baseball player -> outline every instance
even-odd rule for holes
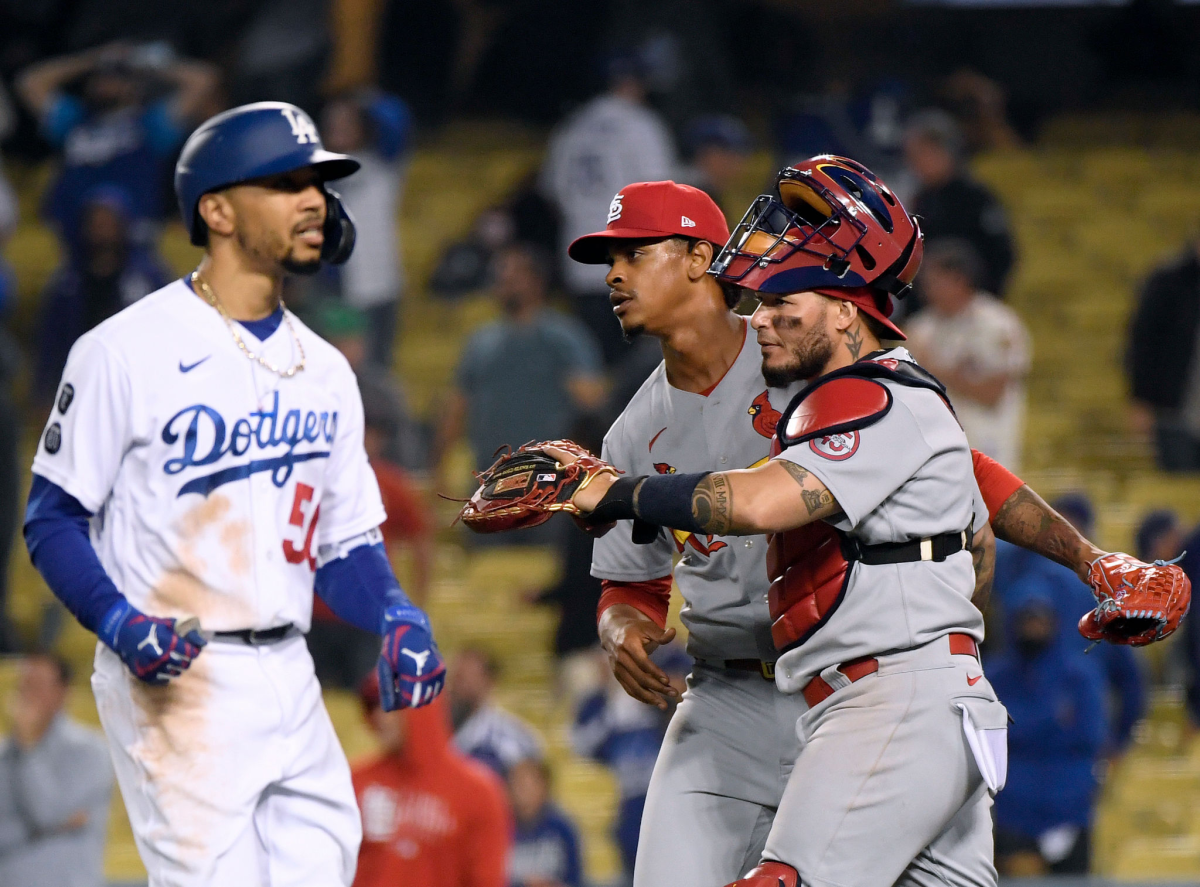
[[[670,694],[666,679],[645,655],[674,634],[664,627],[669,598],[672,553],[683,555],[674,573],[686,600],[682,616],[689,629],[689,650],[699,659],[656,766],[639,840],[635,886],[668,883],[698,887],[729,881],[757,861],[799,748],[794,724],[808,708],[801,696],[777,693],[771,683],[776,655],[767,598],[765,537],[731,538],[679,530],[644,547],[632,544],[628,530],[612,532],[596,542],[592,572],[606,584],[600,611],[600,634],[618,679],[633,697],[662,706]],[[608,229],[572,243],[571,257],[584,262],[610,261],[614,309],[626,333],[644,332],[662,339],[665,359],[605,438],[604,459],[633,475],[695,471],[711,465],[749,467],[765,461],[781,410],[801,385],[768,389],[761,374],[759,348],[747,341],[745,321],[730,310],[738,295],[704,274],[727,235],[725,220],[711,200],[695,189],[664,182],[629,185],[613,201]],[[1004,469],[976,453],[976,472],[999,535],[1067,561],[1085,576],[1088,563],[1101,553]],[[978,603],[990,585],[990,562],[983,561],[986,546],[977,546]]]
[[[326,712],[302,634],[309,628],[313,588],[343,619],[384,637],[379,667],[383,708],[424,705],[440,693],[445,671],[425,614],[408,601],[391,571],[378,528],[385,516],[363,445],[363,413],[353,373],[341,355],[286,310],[280,297],[283,276],[345,261],[354,245],[354,223],[328,182],[355,172],[357,160],[325,151],[312,120],[295,105],[267,102],[234,108],[205,122],[189,137],[176,167],[175,186],[184,223],[205,255],[195,272],[151,294],[83,336],[72,349],[35,461],[24,535],[33,561],[51,588],[84,626],[99,635],[92,684],[136,841],[152,885],[350,885],[362,832],[348,767]]]

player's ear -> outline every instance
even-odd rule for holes
[[[838,332],[843,332],[853,326],[858,316],[858,306],[853,303],[837,299],[832,320],[835,328]]]
[[[200,199],[198,205],[198,212],[210,231],[219,235],[231,236],[235,229],[235,212],[231,202],[225,194],[217,192],[203,195]]]
[[[688,275],[690,280],[695,281],[700,280],[705,276],[714,257],[714,245],[706,240],[699,240],[689,254]]]

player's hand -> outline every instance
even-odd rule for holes
[[[441,692],[444,686],[446,671],[445,663],[432,637],[428,618],[422,610],[410,604],[395,604],[386,609],[383,621],[383,644],[378,666],[381,708],[385,711],[420,707],[433,701]]]
[[[180,637],[175,631],[176,619],[148,616],[123,599],[111,608],[101,622],[99,636],[122,660],[134,676],[147,683],[164,684],[187,669],[207,642],[196,627]]]
[[[674,628],[663,629],[636,608],[627,604],[615,604],[604,610],[598,628],[601,644],[607,654],[613,674],[624,690],[633,698],[664,710],[679,697],[678,691],[672,686],[668,676],[648,658],[655,649],[672,641],[677,633]]]
[[[572,496],[571,502],[585,514],[594,510],[612,485],[618,479],[614,474],[599,474]],[[541,450],[563,465],[569,465],[578,460],[579,456],[566,450],[552,446],[545,446]],[[598,535],[608,531],[606,529]]]

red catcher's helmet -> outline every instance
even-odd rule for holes
[[[887,295],[902,297],[909,289],[921,263],[924,241],[917,220],[905,210],[891,190],[870,171],[856,161],[831,155],[820,155],[778,173],[775,194],[759,195],[709,269],[718,278],[758,292],[781,294],[830,289],[871,289],[887,305]]]

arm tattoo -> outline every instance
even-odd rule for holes
[[[808,511],[809,517],[834,505],[834,498],[829,490],[823,487],[817,491],[805,487],[806,480],[813,475],[801,466],[786,460],[779,460],[785,469],[801,487],[801,497]]]
[[[692,513],[697,523],[704,531],[713,535],[727,535],[733,527],[732,488],[726,475],[719,473],[707,475],[695,488],[692,498]]]
[[[1094,547],[1064,518],[1055,511],[1027,486],[1022,486],[1004,502],[992,523],[996,537],[1034,552],[1078,572],[1083,562]]]
[[[854,362],[858,360],[862,349],[863,341],[863,336],[860,328],[856,326],[852,329],[846,331],[846,346]]]

